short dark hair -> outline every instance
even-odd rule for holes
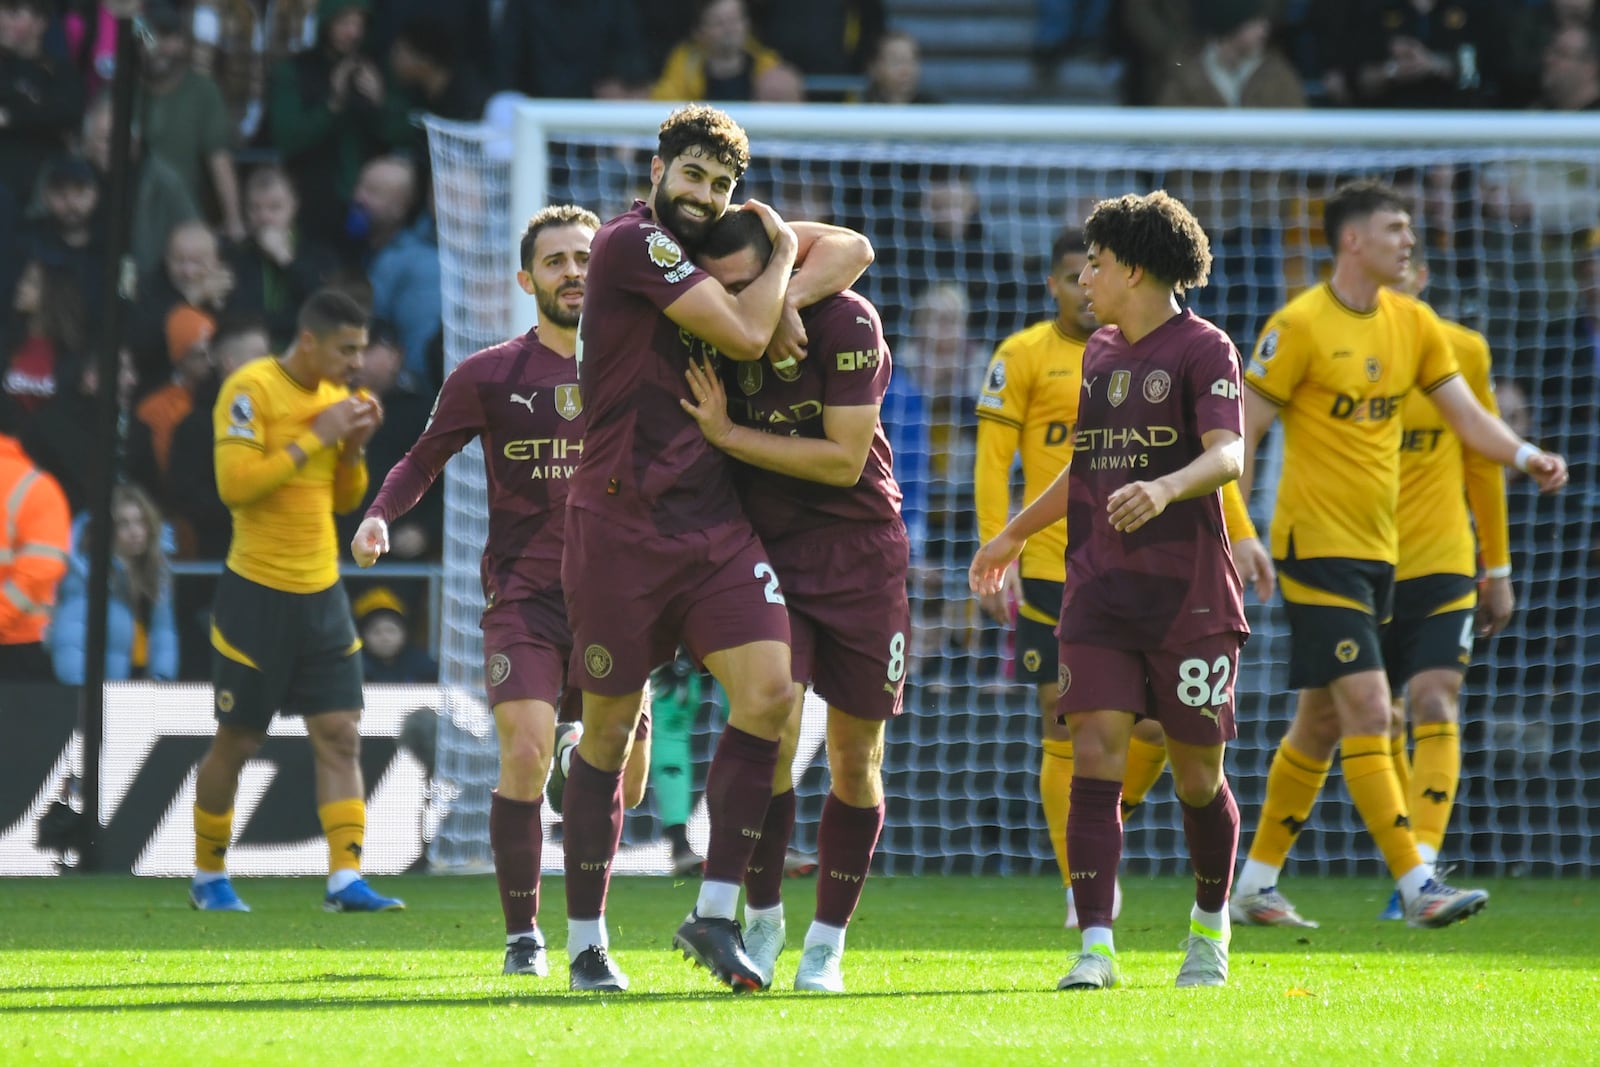
[[[1325,201],[1323,216],[1324,235],[1330,249],[1337,253],[1342,232],[1346,225],[1364,220],[1381,211],[1407,212],[1410,204],[1403,195],[1391,185],[1376,179],[1361,179],[1340,185]]]
[[[1112,253],[1121,264],[1142,269],[1181,292],[1206,285],[1212,261],[1208,238],[1195,216],[1178,200],[1161,189],[1145,195],[1130,194],[1096,203],[1084,225],[1084,238],[1087,244]]]
[[[596,214],[583,207],[572,204],[556,204],[545,207],[531,217],[520,239],[519,259],[522,269],[531,270],[532,257],[537,237],[544,229],[570,226],[582,226],[596,231],[602,224]]]
[[[657,154],[667,165],[690,148],[699,148],[709,157],[729,167],[733,172],[736,180],[742,177],[750,162],[748,135],[725,111],[701,104],[690,104],[673,111],[659,128]]]
[[[713,225],[705,240],[697,250],[697,255],[702,258],[720,259],[748,249],[754,252],[758,261],[765,265],[773,251],[773,244],[766,232],[764,223],[754,211],[734,210],[726,213]]]
[[[369,312],[350,295],[338,289],[324,288],[312,294],[300,308],[297,318],[297,326],[300,331],[311,333],[314,337],[322,338],[344,327],[366,327],[369,320]]]
[[[1049,267],[1052,272],[1066,256],[1076,254],[1083,254],[1087,252],[1087,244],[1082,230],[1077,228],[1067,228],[1060,232],[1052,243],[1049,263]]]

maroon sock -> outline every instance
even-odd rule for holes
[[[529,801],[512,800],[495,791],[490,795],[489,836],[507,934],[521,933],[535,928],[538,913],[542,844],[542,797]]]
[[[706,797],[710,826],[704,880],[741,884],[752,853],[760,841],[771,796],[772,780],[777,762],[778,742],[764,740],[730,725],[724,729],[707,773]]]
[[[575,750],[572,755],[563,797],[565,886],[568,919],[591,920],[603,916],[612,863],[620,843],[624,810],[622,771],[606,772],[590,767]]]
[[[762,835],[746,865],[744,880],[747,907],[769,908],[781,904],[781,888],[785,873],[785,861],[795,822],[796,800],[795,790],[771,797],[762,829]]]
[[[1120,806],[1121,781],[1104,781],[1075,775],[1071,780],[1070,809],[1067,826],[1067,847],[1072,886],[1080,928],[1112,927],[1115,887],[1123,840]]]
[[[816,922],[842,928],[847,925],[860,899],[884,820],[885,806],[882,801],[869,809],[847,805],[830,791],[823,806],[818,837],[819,860],[816,913]]]
[[[1196,880],[1196,903],[1203,911],[1218,912],[1225,906],[1230,890],[1239,843],[1239,811],[1225,777],[1217,795],[1204,807],[1192,807],[1180,801],[1187,843]]]

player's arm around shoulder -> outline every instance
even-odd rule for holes
[[[736,295],[705,273],[694,270],[689,276],[697,279],[690,288],[661,309],[674,324],[716,347],[721,354],[741,363],[763,358],[784,309],[784,299],[798,244],[793,230],[767,206],[757,201],[747,201],[742,210],[758,211],[766,225],[774,249],[762,272]]]

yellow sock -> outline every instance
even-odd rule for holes
[[[1422,861],[1412,834],[1390,754],[1388,736],[1346,737],[1341,743],[1341,761],[1347,789],[1370,834],[1380,849],[1392,875],[1397,878],[1416,868]]]
[[[1151,744],[1135,736],[1130,738],[1124,774],[1122,807],[1125,815],[1140,804],[1158,779],[1165,767],[1167,755],[1164,745]]]
[[[233,815],[232,810],[220,815],[204,811],[197,804],[193,813],[195,833],[195,864],[197,872],[220,873],[225,871],[226,852],[230,844]]]
[[[1400,736],[1390,736],[1390,756],[1401,791],[1402,797],[1411,797],[1412,773],[1412,764],[1407,752],[1406,736],[1403,732]],[[1414,805],[1408,807],[1408,815],[1415,811]]]
[[[1043,740],[1043,752],[1040,777],[1041,798],[1051,842],[1061,874],[1063,885],[1070,888],[1071,884],[1066,845],[1066,829],[1070,803],[1070,790],[1074,767],[1074,752],[1071,740],[1047,739]]]
[[[1248,859],[1276,868],[1282,867],[1297,835],[1308,820],[1331,766],[1331,760],[1318,761],[1298,751],[1286,739],[1280,743],[1269,770],[1266,794],[1255,834],[1248,853]]]
[[[1437,853],[1442,844],[1459,784],[1461,760],[1458,726],[1452,723],[1419,724],[1415,729],[1416,741],[1415,772],[1410,791],[1410,811],[1417,843],[1429,846]]]
[[[328,843],[330,872],[346,869],[359,870],[364,838],[366,814],[364,800],[358,796],[332,802],[318,808],[318,814]]]

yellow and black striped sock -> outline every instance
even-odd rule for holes
[[[366,813],[364,800],[359,796],[331,802],[318,808],[318,815],[328,842],[330,873],[341,870],[359,870],[364,840]]]
[[[1297,836],[1308,820],[1331,767],[1331,760],[1318,761],[1297,750],[1285,738],[1280,744],[1269,769],[1266,794],[1248,855],[1249,859],[1276,869],[1281,868]]]
[[[1395,775],[1387,735],[1346,737],[1341,743],[1341,761],[1347,789],[1370,834],[1382,853],[1392,875],[1399,878],[1422,864],[1405,810],[1405,804]]]
[[[1043,742],[1043,751],[1040,776],[1040,793],[1052,848],[1057,859],[1064,887],[1071,887],[1066,844],[1066,828],[1070,805],[1070,793],[1075,761],[1073,745],[1070,740],[1046,738]]]
[[[196,805],[193,812],[195,833],[195,864],[197,872],[209,874],[222,874],[225,870],[226,853],[231,841],[233,810],[220,815],[205,811]]]
[[[1453,723],[1430,723],[1416,726],[1415,772],[1410,791],[1410,810],[1416,842],[1431,848],[1436,856],[1439,852],[1452,811],[1460,780],[1461,757],[1458,726]]]

